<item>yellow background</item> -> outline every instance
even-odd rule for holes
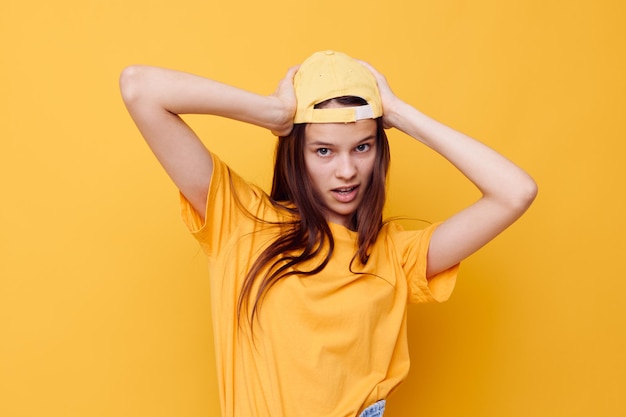
[[[118,74],[127,64],[142,63],[171,67],[205,75],[261,93],[270,93],[287,68],[317,50],[334,48],[369,61],[386,75],[397,94],[428,114],[486,142],[527,169],[540,185],[540,195],[526,216],[464,264],[456,292],[447,304],[410,307],[412,370],[408,380],[391,399],[388,416],[626,416],[626,283],[624,271],[626,110],[625,3],[619,0],[529,1],[476,0],[288,1],[41,0],[33,2],[4,1],[0,15],[0,193],[0,417],[67,416],[218,416],[205,260],[178,218],[177,192],[147,149],[123,107],[117,87]],[[393,132],[389,214],[440,220],[471,202],[477,195],[472,186],[441,158],[405,136]],[[253,182],[269,184],[274,138],[258,128],[210,118],[190,117],[189,121],[217,153]]]

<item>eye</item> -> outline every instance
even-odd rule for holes
[[[330,150],[327,148],[318,148],[316,151],[317,154],[321,156],[326,156],[330,154]]]
[[[355,149],[358,152],[367,152],[371,147],[372,146],[368,143],[366,143],[358,145]]]

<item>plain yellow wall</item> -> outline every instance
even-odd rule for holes
[[[118,74],[127,64],[142,63],[172,67],[210,76],[260,93],[270,93],[287,68],[319,49],[334,48],[369,61],[386,74],[397,94],[432,116],[486,142],[526,168],[538,181],[541,195],[526,216],[464,264],[456,292],[447,304],[410,307],[412,368],[409,379],[390,400],[389,416],[626,416],[626,317],[624,260],[625,204],[625,6],[621,0],[555,1],[442,0],[330,1],[301,2],[282,0],[252,1],[61,0],[4,3],[0,15],[0,192],[0,417],[198,416],[218,415],[205,260],[178,218],[177,193],[144,144],[123,107],[117,87]],[[388,214],[440,220],[471,202],[478,193],[442,159],[408,138],[392,131],[392,170]],[[258,128],[210,118],[190,117],[189,121],[212,148],[247,178],[265,186],[269,183],[274,138]]]

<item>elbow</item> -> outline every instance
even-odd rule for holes
[[[528,209],[534,201],[538,193],[538,186],[532,177],[528,176],[515,188],[514,196],[510,200],[513,206],[514,210],[518,211],[520,215]]]
[[[142,94],[143,67],[138,65],[125,67],[121,73],[119,79],[119,85],[122,98],[127,106],[138,101]]]
[[[494,194],[483,194],[483,198],[486,198],[496,204],[503,213],[508,213],[507,216],[515,219],[521,216],[531,205],[535,199],[538,193],[538,185],[529,175],[525,174],[517,178],[514,182],[510,182],[504,187]]]
[[[524,200],[529,207],[537,197],[538,191],[538,186],[536,182],[533,178],[529,176],[524,187],[523,186],[522,195]]]

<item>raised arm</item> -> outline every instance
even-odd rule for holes
[[[372,67],[364,63],[374,74],[377,78],[383,102],[385,126],[399,129],[442,155],[464,174],[481,191],[482,196],[478,201],[444,221],[433,233],[428,255],[427,277],[429,277],[456,264],[476,251],[508,227],[526,211],[536,196],[537,188],[535,181],[524,171],[506,158],[487,146],[428,117],[395,96],[391,90],[385,78]]]
[[[130,66],[123,71],[120,78],[120,87],[125,105],[141,133],[163,167],[179,189],[199,214],[203,214],[206,206],[207,194],[213,168],[209,152],[196,135],[178,115],[183,114],[204,114],[221,116],[257,125],[269,129],[278,135],[288,134],[291,129],[295,105],[292,82],[296,68],[291,68],[273,95],[264,96],[245,91],[216,81],[190,74],[156,67],[140,66]]]

